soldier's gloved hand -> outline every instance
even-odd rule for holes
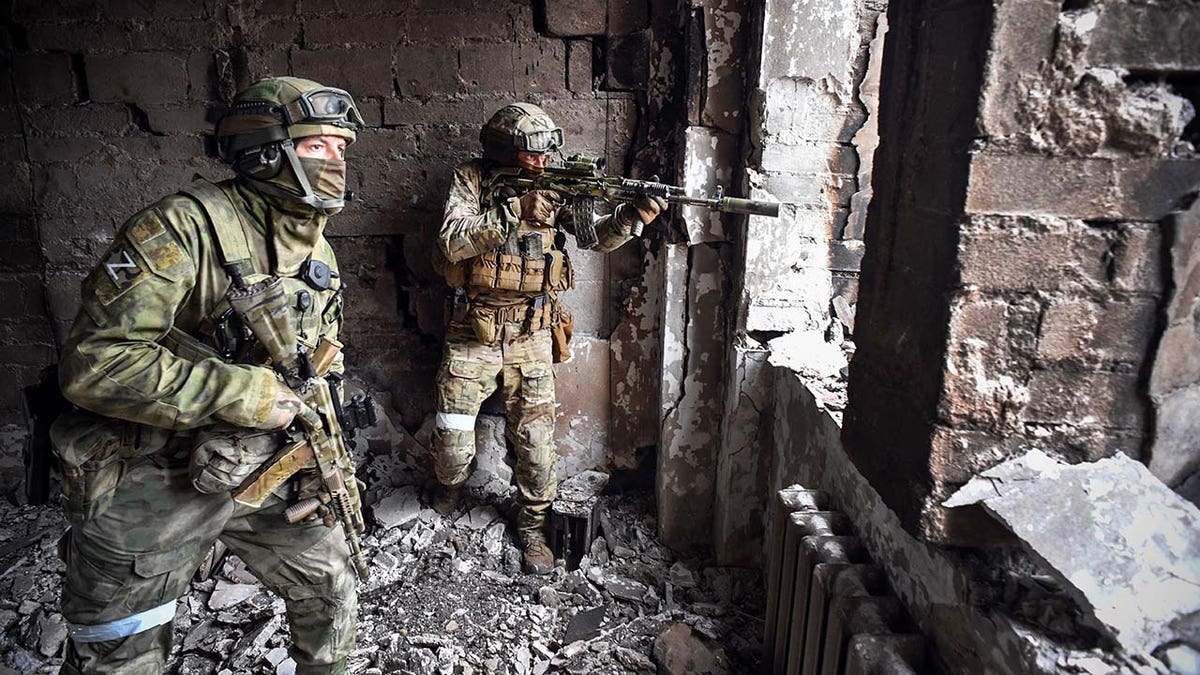
[[[643,225],[648,225],[662,212],[668,207],[668,202],[664,199],[660,197],[647,195],[634,202],[634,206],[639,218]]]
[[[562,198],[558,193],[548,190],[534,190],[527,193],[518,200],[520,212],[519,217],[523,220],[530,220],[545,223],[562,203]]]
[[[289,426],[297,415],[306,407],[303,401],[289,388],[280,384],[277,390],[275,401],[266,419],[260,424],[254,427],[263,430],[276,430],[283,429]]]

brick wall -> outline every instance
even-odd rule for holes
[[[187,183],[195,172],[216,179],[228,174],[218,161],[205,155],[205,104],[227,100],[240,88],[266,74],[290,74],[345,88],[356,96],[368,126],[350,152],[349,182],[360,198],[331,222],[329,233],[348,287],[346,337],[353,374],[392,394],[391,407],[411,430],[432,410],[432,379],[440,351],[442,285],[428,265],[430,231],[438,222],[451,168],[477,151],[479,125],[502,104],[519,97],[542,104],[564,129],[570,149],[606,156],[612,171],[637,169],[636,156],[663,157],[647,116],[651,5],[637,2],[588,3],[456,0],[397,3],[378,1],[276,0],[236,3],[93,1],[36,2],[19,0],[5,26],[4,81],[0,102],[6,168],[16,181],[0,203],[3,227],[0,329],[9,348],[0,355],[0,370],[18,384],[29,382],[42,364],[51,362],[78,305],[78,285],[125,217]],[[622,307],[641,282],[640,249],[636,243],[614,257],[578,254],[579,286],[570,297],[584,354],[600,354],[590,366],[607,375],[611,333],[628,316]],[[559,440],[608,449],[609,403],[585,383],[598,375],[579,366],[561,373],[561,389],[577,392],[573,410],[589,418],[588,439],[572,439],[564,419]],[[16,419],[16,399],[10,388],[0,395],[0,422]],[[625,428],[624,436],[649,436],[646,430]],[[660,2],[654,12],[668,15],[674,7]],[[638,372],[624,377],[635,385],[646,378]]]
[[[916,1],[892,4],[881,108],[881,156],[875,176],[877,199],[872,204],[846,430],[847,450],[906,526],[933,540],[961,544],[988,538],[967,515],[953,521],[939,504],[974,473],[1035,446],[1069,461],[1088,461],[1120,451],[1155,465],[1149,451],[1155,431],[1147,385],[1165,306],[1167,231],[1161,219],[1187,204],[1200,186],[1200,163],[1194,149],[1195,52],[1172,26],[1188,25],[1176,12],[1195,18],[1195,8],[1151,2],[1133,9],[1116,2],[1064,3],[1046,1],[988,7]]]

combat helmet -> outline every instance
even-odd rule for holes
[[[295,151],[294,140],[308,136],[329,135],[342,137],[353,143],[364,121],[351,95],[343,90],[325,86],[310,80],[292,77],[268,77],[259,80],[238,94],[233,103],[221,115],[215,130],[220,156],[241,176],[265,193],[305,204],[325,214],[345,206],[345,196],[323,199],[316,194]]]
[[[533,104],[521,102],[508,105],[498,110],[481,129],[480,138],[485,158],[504,165],[515,165],[517,152],[548,153],[563,147],[563,134],[544,110]]]

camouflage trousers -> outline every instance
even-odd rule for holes
[[[319,523],[291,525],[281,515],[286,505],[273,495],[260,510],[236,504],[228,494],[203,495],[191,486],[187,466],[163,468],[146,458],[131,461],[117,486],[112,506],[91,520],[71,527],[61,547],[66,565],[61,612],[72,625],[89,627],[106,624],[158,608],[186,594],[193,575],[215,540],[221,539],[266,586],[285,600],[292,641],[289,653],[297,664],[297,673],[344,673],[346,659],[354,647],[357,603],[354,572],[349,568],[348,551],[340,527],[330,529]],[[123,637],[99,641],[69,641],[62,673],[117,673],[135,675],[162,673],[172,641],[172,622],[166,619],[164,624]]]
[[[520,324],[506,323],[495,345],[480,344],[469,324],[454,322],[449,325],[443,359],[436,378],[437,418],[434,434],[435,472],[440,483],[449,486],[459,485],[467,480],[475,451],[475,421],[483,401],[499,387],[504,397],[506,413],[506,439],[517,455],[515,476],[520,505],[517,521],[518,531],[522,533],[543,529],[557,486],[553,437],[555,400],[550,333],[547,329],[521,335]]]

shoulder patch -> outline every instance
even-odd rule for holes
[[[103,269],[104,275],[95,274],[93,283],[96,297],[105,307],[132,288],[143,282],[148,275],[141,258],[130,245],[122,244],[113,247],[108,255],[102,262],[97,272]]]

